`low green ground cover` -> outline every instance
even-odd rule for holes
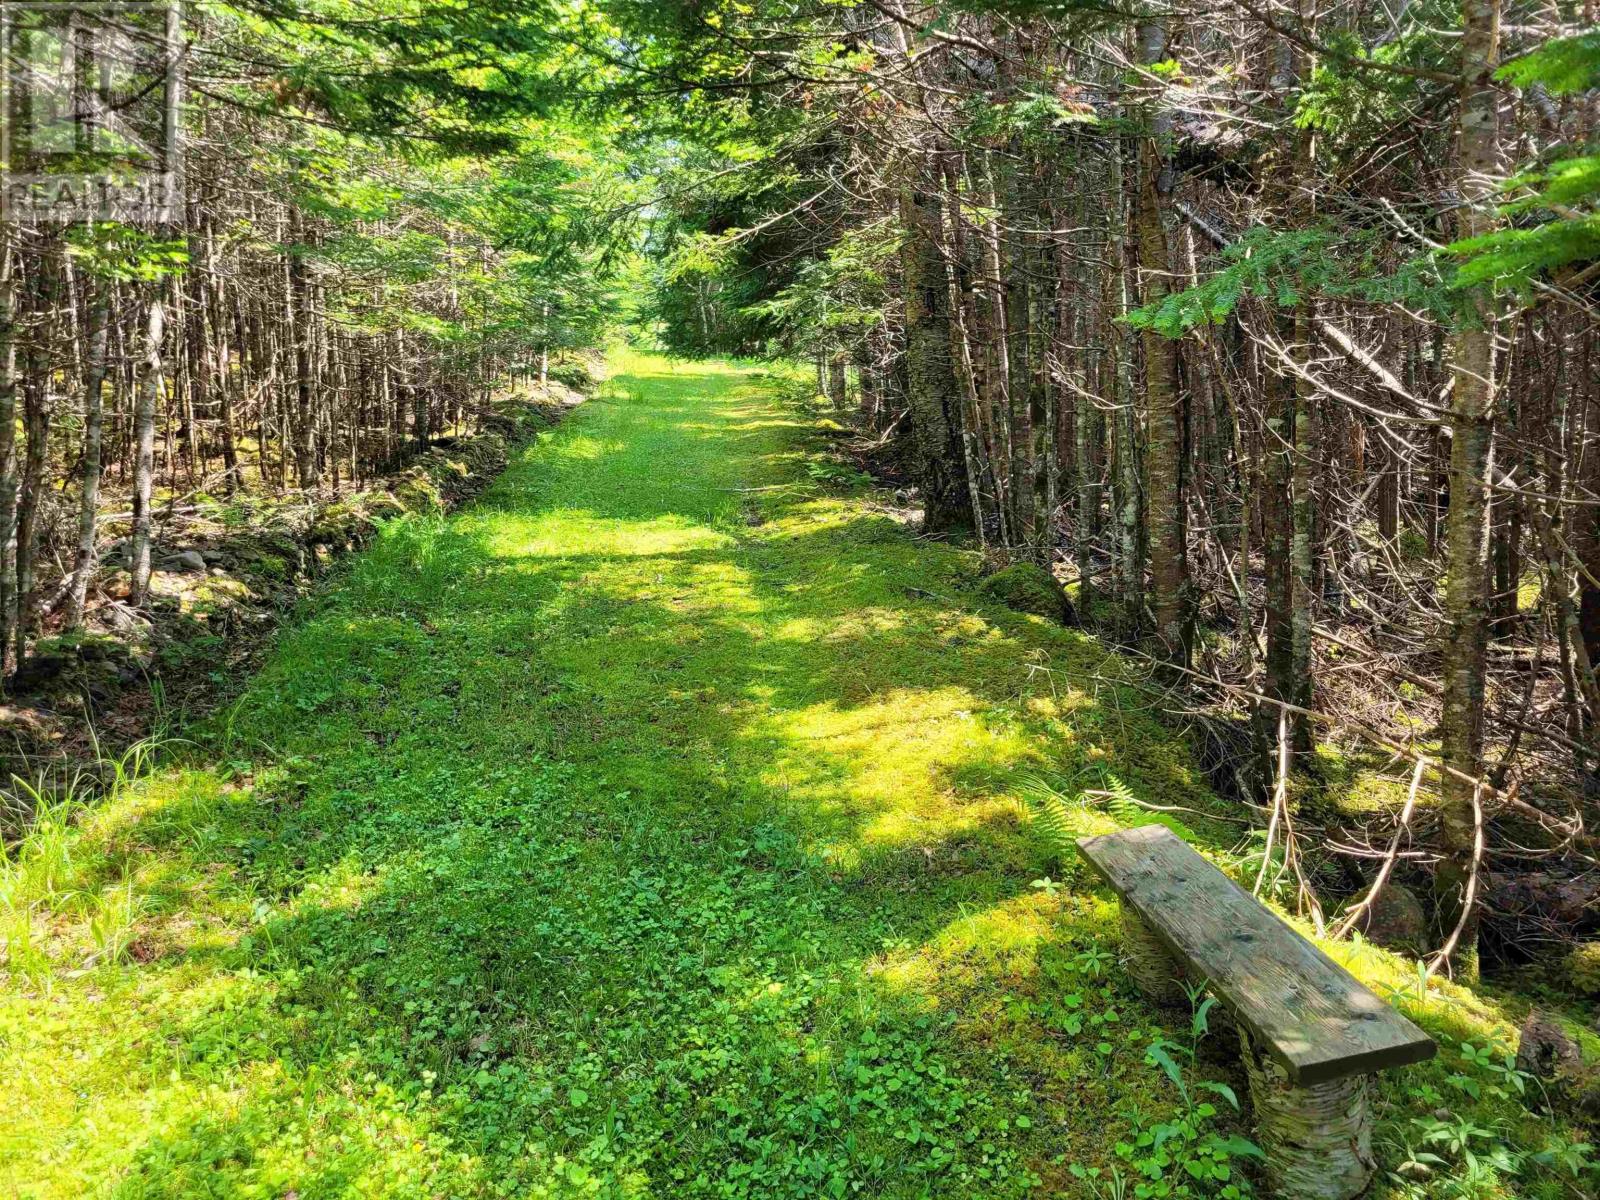
[[[1190,1027],[1141,1003],[1118,968],[1113,902],[1040,831],[1026,796],[1056,785],[1082,829],[1109,828],[1114,818],[1082,786],[1211,810],[1186,746],[1123,686],[1125,667],[1090,638],[979,597],[971,554],[923,543],[843,483],[806,470],[813,431],[758,371],[626,357],[606,393],[521,455],[479,503],[451,518],[401,517],[308,609],[237,704],[173,749],[171,764],[76,818],[60,811],[6,863],[0,900],[7,978],[0,1004],[0,1193],[25,1197],[973,1197],[1238,1194],[1248,1190],[1248,1125],[1233,1114],[1229,1056],[1193,1055]],[[1593,1184],[1578,1131],[1528,1114],[1504,1055],[1518,1014],[1452,988],[1423,993],[1404,962],[1360,944],[1335,951],[1442,1038],[1441,1060],[1385,1080],[1379,1146],[1390,1194],[1556,1197]],[[1225,857],[1236,827],[1187,816],[1202,846]]]

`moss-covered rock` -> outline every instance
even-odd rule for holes
[[[301,567],[304,555],[301,542],[287,531],[267,529],[229,539],[227,555],[239,574],[283,582],[288,581]]]
[[[598,385],[597,372],[594,366],[582,359],[573,359],[549,365],[547,372],[548,379],[583,393],[592,392]]]
[[[368,516],[375,520],[386,520],[404,514],[405,509],[389,492],[367,492],[365,500],[365,510]]]
[[[420,513],[430,513],[440,511],[444,507],[443,498],[437,485],[425,470],[418,467],[410,470],[397,481],[392,490],[397,501],[407,512]]]
[[[1579,995],[1600,1001],[1600,941],[1581,942],[1568,952],[1565,963],[1568,982]]]
[[[238,579],[224,576],[213,576],[195,584],[181,600],[181,611],[196,614],[212,614],[226,611],[255,598],[250,588]]]
[[[308,532],[307,539],[310,545],[349,546],[370,536],[374,527],[365,505],[365,495],[359,495],[330,504],[321,511]]]
[[[1429,925],[1425,909],[1416,894],[1404,885],[1390,881],[1378,895],[1364,915],[1360,927],[1368,939],[1388,949],[1418,957],[1425,953],[1428,947]]]
[[[1032,614],[1063,624],[1074,624],[1075,614],[1064,589],[1049,571],[1038,565],[1030,563],[1017,563],[999,570],[984,580],[980,587],[982,593],[1000,601],[1015,610]]]

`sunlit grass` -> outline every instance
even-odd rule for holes
[[[11,858],[7,972],[0,1021],[0,1195],[37,1196],[882,1196],[1076,1194],[1068,1163],[1116,1164],[1115,1144],[1175,1103],[1143,1050],[1172,1020],[1143,1006],[1117,968],[1114,905],[1032,828],[1022,779],[1033,772],[1064,782],[1109,767],[1141,797],[1208,810],[1213,804],[1184,744],[1122,681],[1128,668],[1091,639],[977,601],[972,553],[913,541],[894,521],[804,475],[809,417],[781,406],[756,371],[625,355],[605,396],[541,439],[467,512],[393,523],[287,634],[237,706],[213,720],[182,760],[41,831]],[[1510,1013],[1450,989],[1404,1003],[1451,1043],[1450,1059],[1407,1076],[1442,1090],[1460,1040],[1511,1036]],[[1451,1096],[1519,1144],[1552,1131],[1500,1103]],[[1360,946],[1338,949],[1363,976],[1403,993],[1408,971],[1395,957]],[[1380,1132],[1397,1145],[1427,1103],[1392,1083]],[[1104,810],[1085,800],[1072,816],[1084,832],[1112,827]],[[1203,828],[1211,853],[1228,852],[1232,827]],[[1531,1168],[1526,1195],[1559,1195]]]

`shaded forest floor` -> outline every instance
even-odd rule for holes
[[[83,628],[65,631],[66,612],[50,613],[23,670],[9,677],[0,704],[0,782],[16,776],[34,787],[97,789],[116,773],[110,766],[148,737],[156,737],[235,696],[280,622],[340,557],[367,544],[381,521],[399,514],[447,512],[479,493],[505,469],[509,454],[583,401],[583,392],[553,381],[547,386],[522,385],[506,391],[462,433],[434,439],[426,448],[403,447],[388,473],[338,487],[286,488],[248,476],[232,495],[156,493],[149,603],[130,605],[130,512],[101,519],[101,533],[114,539],[91,583]],[[18,813],[0,805],[0,837],[15,837]],[[111,490],[115,508],[131,505],[120,480]],[[587,379],[586,368],[569,368],[569,377]]]
[[[605,393],[524,452],[481,500],[454,517],[400,517],[308,608],[237,702],[173,748],[174,763],[73,821],[47,819],[4,878],[8,980],[0,1005],[0,1192],[26,1197],[943,1196],[1086,1195],[1114,1169],[1217,1195],[1186,1163],[1239,1175],[1245,1119],[1189,1102],[1145,1056],[1155,1037],[1186,1044],[1188,1031],[1138,1000],[1118,966],[1113,904],[1030,823],[1025,780],[1119,782],[1140,799],[1216,811],[1184,741],[1147,711],[1122,662],[1092,639],[979,599],[973,555],[915,540],[895,517],[805,470],[816,447],[809,418],[781,405],[763,372],[626,357]],[[1448,987],[1419,995],[1408,963],[1365,945],[1332,949],[1442,1039],[1441,1059],[1384,1080],[1378,1152],[1390,1171],[1419,1149],[1440,1154],[1434,1178],[1382,1189],[1424,1195],[1572,1195],[1572,1168],[1522,1157],[1514,1174],[1473,1164],[1495,1144],[1523,1156],[1570,1147],[1578,1132],[1528,1114],[1502,1067],[1522,1011]],[[1239,827],[1185,815],[1199,843],[1230,863]],[[1471,1124],[1466,1155],[1426,1135],[1439,1113]],[[1229,1055],[1202,1056],[1185,1075],[1235,1082]],[[1087,801],[1075,815],[1084,830],[1109,828],[1113,817]]]

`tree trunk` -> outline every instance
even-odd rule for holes
[[[905,236],[900,254],[906,343],[906,374],[915,472],[924,505],[924,530],[937,533],[969,525],[975,516],[968,496],[960,397],[952,356],[948,282],[940,248],[942,237],[938,197],[909,191],[901,193],[900,207]]]
[[[291,209],[290,233],[294,243],[290,247],[287,267],[289,284],[288,306],[285,315],[289,338],[292,342],[296,375],[296,405],[295,448],[297,476],[300,487],[310,489],[320,482],[316,436],[317,416],[314,407],[312,324],[309,279],[304,256],[306,252],[304,224],[298,209]]]
[[[30,353],[31,360],[24,388],[24,428],[26,436],[26,453],[22,471],[16,533],[16,620],[14,633],[15,661],[19,668],[25,660],[27,645],[31,635],[35,602],[35,562],[37,550],[39,503],[44,494],[50,417],[48,395],[48,337],[39,336],[41,344]],[[51,306],[45,305],[43,312],[48,313]]]
[[[1182,461],[1183,449],[1176,342],[1150,327],[1143,332],[1148,423],[1146,452],[1147,506],[1152,593],[1158,649],[1168,660],[1186,666],[1188,662],[1185,610],[1186,559]],[[1169,117],[1154,116],[1150,136],[1140,140],[1140,177],[1135,206],[1142,302],[1147,306],[1159,304],[1169,293],[1169,254],[1162,213],[1171,189],[1171,165],[1166,161]],[[1141,59],[1148,64],[1162,61],[1166,54],[1166,31],[1153,21],[1140,27]]]
[[[1448,419],[1453,438],[1449,462],[1449,501],[1445,537],[1449,561],[1442,599],[1448,628],[1443,653],[1441,745],[1443,763],[1466,777],[1444,776],[1441,814],[1445,856],[1436,868],[1435,887],[1440,928],[1445,934],[1460,928],[1452,963],[1456,977],[1471,980],[1477,975],[1477,916],[1469,892],[1476,865],[1480,798],[1471,778],[1480,774],[1483,732],[1487,619],[1487,552],[1489,487],[1496,402],[1494,347],[1495,305],[1491,296],[1475,295],[1472,312],[1450,335],[1453,386]],[[1490,81],[1498,59],[1499,0],[1463,0],[1457,152],[1461,205],[1458,237],[1479,237],[1492,228],[1498,155],[1497,93]]]
[[[4,679],[10,662],[13,626],[12,539],[16,524],[18,488],[15,437],[16,431],[16,329],[18,256],[12,247],[9,227],[0,231],[5,240],[0,246],[0,682]]]
[[[148,305],[141,358],[137,383],[134,420],[135,463],[130,567],[132,578],[130,601],[137,607],[147,600],[151,566],[151,508],[154,472],[154,442],[158,400],[162,385],[162,347],[165,330],[165,315],[162,297],[158,291],[153,291]]]
[[[108,281],[86,280],[86,284],[96,288],[88,335],[86,385],[84,395],[84,425],[77,549],[71,571],[67,600],[66,627],[74,630],[82,625],[89,583],[98,565],[96,550],[98,506],[101,480],[105,382],[108,374],[108,346],[112,307],[112,284]]]

